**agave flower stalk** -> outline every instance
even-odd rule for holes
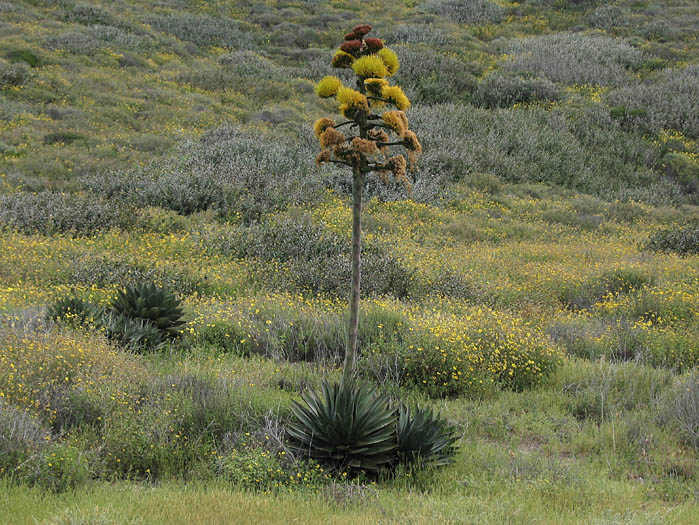
[[[372,30],[371,26],[365,24],[354,27],[332,58],[332,67],[352,69],[356,76],[356,89],[343,85],[339,77],[325,76],[316,87],[316,93],[323,98],[336,97],[339,112],[347,119],[339,124],[327,118],[320,119],[313,125],[322,150],[316,159],[318,164],[331,163],[344,165],[352,169],[352,225],[350,313],[342,382],[349,383],[353,377],[356,360],[358,332],[361,271],[361,217],[363,192],[366,176],[374,172],[383,183],[389,183],[389,173],[411,193],[411,185],[407,175],[408,163],[402,154],[391,156],[390,148],[396,146],[405,148],[411,170],[415,167],[417,158],[422,149],[416,135],[408,129],[408,121],[404,111],[409,108],[410,102],[399,86],[391,85],[387,79],[395,74],[400,66],[397,55],[378,38],[365,36]],[[347,138],[337,129],[346,125],[359,134]],[[393,106],[397,111],[378,112],[387,106]],[[389,132],[396,136],[396,140],[390,140]]]

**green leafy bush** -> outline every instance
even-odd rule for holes
[[[687,225],[685,226],[674,226],[657,232],[651,235],[644,245],[645,249],[654,251],[665,252],[672,252],[684,255],[699,254],[699,225]]]
[[[581,310],[589,308],[609,295],[625,294],[640,291],[643,287],[653,285],[653,279],[645,273],[632,268],[619,268],[605,272],[601,275],[567,287],[561,292],[561,301],[570,308],[577,310]]]

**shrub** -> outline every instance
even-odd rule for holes
[[[432,26],[427,24],[400,24],[392,25],[383,32],[386,43],[417,44],[421,43],[433,46],[444,46],[450,42],[451,38],[447,33]]]
[[[691,157],[683,153],[670,152],[665,155],[662,160],[662,167],[666,174],[682,185],[688,193],[695,195],[699,194],[699,163]]]
[[[614,5],[603,5],[598,7],[586,16],[587,23],[594,27],[605,29],[610,29],[626,25],[628,23],[626,11],[621,7]]]
[[[311,152],[310,136],[299,136],[297,141],[278,136],[270,137],[251,132],[236,126],[226,126],[207,133],[200,139],[183,142],[167,159],[157,161],[146,167],[119,174],[107,173],[85,176],[81,182],[86,189],[105,198],[124,200],[136,206],[158,206],[184,215],[213,208],[221,217],[232,217],[236,214],[246,222],[258,221],[264,214],[295,204],[313,202],[319,198],[322,184],[312,160],[305,156]]]
[[[6,227],[27,234],[37,233],[47,235],[58,233],[66,233],[74,235],[88,235],[113,228],[127,228],[132,225],[133,217],[126,208],[110,200],[104,200],[77,195],[48,192],[33,194],[19,192],[0,197],[0,223]]]
[[[56,443],[45,448],[40,455],[22,467],[20,477],[31,484],[35,484],[45,490],[60,493],[73,489],[87,482],[91,478],[86,457],[83,452],[76,447],[64,444]]]
[[[280,66],[268,58],[260,54],[247,50],[239,50],[221,55],[218,60],[221,65],[225,68],[226,72],[231,74],[236,77],[241,77],[257,80],[267,80],[279,82],[284,82],[292,80],[296,76],[291,68]]]
[[[18,409],[0,399],[0,475],[12,474],[18,466],[25,462],[29,457],[40,452],[50,442],[50,434],[39,420],[26,411]]]
[[[113,26],[118,23],[113,15],[101,7],[88,5],[74,4],[63,5],[60,14],[62,19],[71,22],[76,22],[80,24],[88,26],[97,25],[108,25]]]
[[[658,417],[678,427],[683,440],[692,447],[699,449],[699,374],[695,370],[677,381],[673,388],[666,396],[661,405],[661,410]]]
[[[396,50],[400,58],[401,67],[395,77],[397,82],[404,86],[406,93],[414,103],[430,104],[448,102],[453,102],[466,100],[477,86],[477,82],[469,66],[459,59],[450,57],[426,47],[398,46]]]
[[[458,23],[474,25],[500,22],[504,17],[505,11],[502,7],[488,0],[426,0],[421,6],[425,11],[439,15],[447,18]]]
[[[8,63],[3,60],[0,60],[0,89],[15,86],[20,86],[28,80],[30,74],[28,65],[21,63]]]
[[[151,37],[127,32],[109,25],[93,25],[78,31],[69,31],[45,38],[45,46],[53,50],[63,50],[74,55],[93,55],[107,47],[137,51],[143,51],[153,47],[155,43]]]
[[[378,395],[370,388],[352,383],[335,383],[331,385],[326,381],[322,382],[320,394],[311,390],[302,395],[302,403],[295,402],[291,405],[294,418],[287,426],[287,430],[292,439],[294,448],[300,456],[312,458],[329,465],[339,472],[346,468],[374,472],[389,466],[392,461],[396,448],[395,411],[389,407],[389,399],[382,395]]]
[[[349,261],[349,248],[344,240],[337,235],[314,223],[308,215],[295,216],[291,214],[286,214],[246,228],[241,227],[217,238],[205,238],[201,240],[204,247],[225,254],[243,258],[254,257],[270,262],[283,262],[286,270],[283,275],[300,290],[339,296],[345,295],[350,282],[351,272]],[[414,272],[405,266],[398,258],[391,254],[391,247],[379,241],[365,244],[362,252],[364,270],[362,275],[364,291],[372,295],[392,295],[405,298],[413,287]]]
[[[291,463],[287,458],[287,451],[271,451],[261,446],[251,443],[241,447],[235,448],[219,455],[216,464],[216,476],[232,483],[241,488],[267,492],[285,487],[302,487],[317,488],[326,483],[331,476],[322,469],[318,463],[310,461],[300,461],[296,464]]]
[[[666,229],[658,231],[650,236],[643,247],[648,250],[663,252],[672,252],[684,255],[699,254],[699,225],[690,225],[680,226],[676,225]]]
[[[151,282],[159,286],[176,291],[178,296],[187,296],[196,292],[203,293],[207,291],[207,286],[204,281],[189,274],[185,271],[167,267],[161,267],[157,268],[134,262],[125,257],[116,257],[85,255],[76,258],[71,261],[68,282],[101,287],[116,285],[121,287],[134,286],[143,282]]]
[[[562,379],[562,390],[568,399],[566,403],[574,416],[580,420],[589,419],[600,422],[611,419],[618,413],[639,408],[656,407],[664,392],[671,384],[673,375],[669,371],[650,368],[633,363],[613,364],[602,361],[593,363],[578,362],[575,367],[568,367],[567,376]]]
[[[14,49],[6,53],[6,59],[13,63],[23,62],[33,68],[38,66],[40,62],[39,58],[32,50],[28,49]]]
[[[658,178],[652,167],[658,163],[658,151],[636,134],[622,131],[602,106],[574,109],[555,108],[549,111],[536,107],[513,110],[487,110],[464,105],[448,104],[429,108],[417,106],[411,111],[411,120],[416,129],[421,129],[424,152],[416,178],[415,195],[422,184],[430,188],[430,198],[436,200],[445,196],[448,183],[460,181],[471,173],[495,173],[506,183],[541,183],[556,185],[599,196],[605,199],[633,200],[657,203],[686,202],[688,198],[675,182]],[[447,135],[442,132],[445,126],[453,132]]]
[[[632,293],[638,291],[642,288],[653,284],[653,279],[642,272],[635,269],[619,268],[605,272],[601,275],[582,282],[570,285],[563,290],[561,296],[561,301],[570,308],[577,310],[587,309],[602,300],[605,296]]]
[[[83,141],[87,138],[85,136],[72,132],[53,132],[55,133],[50,133],[44,136],[43,141],[44,145],[65,144],[71,144],[77,141]]]
[[[699,137],[699,66],[691,65],[681,69],[668,69],[638,84],[613,90],[604,99],[611,107],[622,107],[633,117],[632,123],[641,127],[645,131],[656,134],[663,129],[675,129],[693,138]]]
[[[0,340],[3,350],[0,354],[0,389],[4,394],[5,400],[23,409],[38,410],[43,419],[49,424],[53,424],[59,408],[66,406],[66,392],[70,390],[76,393],[89,390],[102,398],[109,408],[113,396],[123,400],[134,387],[134,382],[144,376],[143,370],[131,355],[118,351],[99,335],[84,331],[72,331],[59,326],[41,332],[30,332],[8,329],[0,332]]]
[[[587,84],[614,85],[628,81],[628,71],[641,65],[644,58],[643,53],[625,42],[601,35],[588,35],[569,33],[538,36],[515,41],[507,52],[511,57],[500,66],[506,71],[531,74],[551,81],[567,84]]]
[[[198,15],[187,13],[180,14],[169,14],[152,16],[147,19],[148,23],[156,30],[171,34],[184,41],[191,42],[199,46],[209,46],[213,45],[231,48],[249,48],[254,42],[251,34],[244,31],[238,21],[227,17],[213,17],[206,15]]]
[[[542,332],[511,316],[482,307],[465,308],[459,315],[439,313],[405,316],[400,325],[385,326],[370,340],[363,339],[364,358],[368,363],[382,367],[389,364],[389,368],[371,370],[372,374],[382,381],[386,372],[399,380],[403,386],[411,386],[435,398],[463,396],[480,397],[491,393],[499,388],[522,390],[539,384],[557,368],[561,361],[561,353]]]
[[[511,107],[515,104],[525,104],[539,102],[555,102],[561,98],[562,92],[557,86],[547,79],[529,78],[511,74],[491,74],[481,80],[471,100],[474,105],[488,108]]]

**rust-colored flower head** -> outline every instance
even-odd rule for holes
[[[367,156],[373,156],[379,154],[379,149],[375,141],[359,138],[361,137],[356,137],[351,141],[352,148],[356,151],[361,153]]]
[[[380,128],[376,128],[369,130],[368,135],[370,139],[378,143],[386,143],[389,141],[389,137],[385,130]],[[383,154],[387,154],[391,149],[387,146],[380,146],[379,148]]]
[[[340,46],[340,50],[346,53],[350,54],[354,56],[358,54],[361,50],[362,44],[361,40],[351,40],[343,42]]]
[[[408,121],[406,116],[403,111],[387,111],[382,114],[382,119],[386,125],[387,125],[399,136],[403,137],[408,129]]]
[[[314,130],[315,136],[319,139],[321,134],[327,129],[335,126],[335,122],[331,119],[323,117],[315,121],[314,126]]]
[[[406,148],[407,149],[416,153],[419,154],[422,152],[422,147],[416,135],[413,131],[407,130],[403,136],[403,143]]]
[[[384,45],[382,40],[378,38],[373,37],[369,37],[364,39],[364,43],[369,51],[377,51],[383,48]]]
[[[372,30],[372,26],[367,24],[356,25],[352,30],[352,32],[362,37],[368,33]]]
[[[407,176],[407,164],[405,158],[401,155],[397,155],[390,158],[387,163],[391,170],[394,176],[394,179],[404,185],[404,186],[409,193],[413,192],[412,191],[412,186]]]
[[[320,166],[330,161],[332,156],[332,151],[329,149],[323,149],[316,157],[316,163],[319,167]]]
[[[341,144],[334,146],[333,151],[334,157],[339,160],[348,161],[352,163],[360,161],[360,154],[355,151],[349,144]]]
[[[328,127],[320,136],[319,139],[321,147],[324,149],[339,145],[344,144],[345,140],[345,136],[339,131],[332,127]]]
[[[357,40],[361,40],[362,36],[357,34],[353,32],[350,32],[344,36],[344,40],[346,41]]]

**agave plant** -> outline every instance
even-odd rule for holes
[[[56,300],[48,306],[45,316],[49,319],[60,321],[67,321],[79,324],[86,325],[92,323],[100,323],[103,312],[101,308],[86,301],[78,297],[65,297]]]
[[[141,350],[145,349],[156,350],[164,345],[165,341],[162,333],[154,324],[147,320],[143,319],[133,319],[114,311],[110,311],[104,315],[101,321],[102,326],[108,338],[116,341],[125,347],[135,350]]]
[[[294,449],[301,454],[306,455],[340,469],[349,468],[375,472],[389,465],[395,457],[396,443],[395,410],[390,407],[388,397],[376,394],[374,390],[364,385],[357,386],[352,382],[335,383],[331,385],[324,381],[319,392],[309,391],[302,395],[302,403],[294,402],[291,409],[295,418],[288,426],[287,430],[292,439]]]
[[[398,412],[397,433],[397,455],[400,462],[407,463],[419,461],[436,466],[441,466],[451,463],[455,451],[454,444],[457,440],[455,428],[448,425],[440,416],[435,414],[431,408],[417,408],[413,411],[405,405],[401,405]]]
[[[180,307],[180,301],[170,292],[153,284],[142,284],[134,286],[130,286],[119,292],[110,305],[110,309],[114,312],[130,319],[148,321],[159,330],[165,339],[172,339],[180,336],[178,328],[185,323],[182,319],[183,311]]]

